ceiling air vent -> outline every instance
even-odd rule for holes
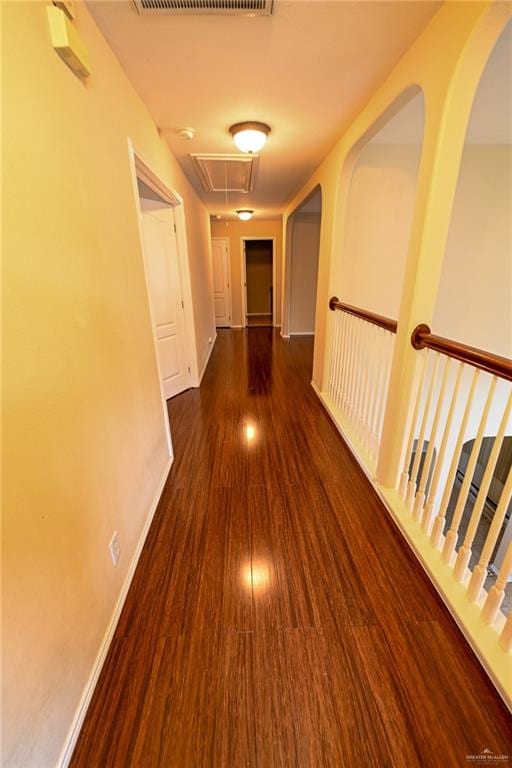
[[[271,15],[273,12],[274,0],[132,0],[139,14],[186,14],[255,15]]]
[[[254,154],[190,154],[204,190],[210,192],[239,192],[243,193],[250,192],[253,188],[258,157]]]

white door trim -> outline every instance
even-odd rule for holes
[[[176,191],[172,190],[154,173],[137,152],[131,139],[128,137],[128,153],[132,182],[132,187],[145,279],[145,287],[151,324],[154,353],[161,395],[163,419],[167,439],[168,451],[168,456],[172,457],[173,453],[168,414],[157,350],[157,341],[155,333],[155,326],[149,291],[149,283],[144,248],[141,218],[141,210],[137,180],[139,178],[150,187],[162,198],[163,202],[173,206],[174,220],[175,220],[179,270],[184,304],[185,324],[187,337],[185,347],[187,351],[186,365],[190,370],[190,386],[199,386],[193,382],[199,380],[197,368],[196,340],[192,312],[192,303],[185,218],[183,199]]]
[[[241,284],[242,306],[242,327],[246,327],[247,305],[246,271],[245,242],[250,241],[258,241],[263,240],[272,242],[272,314],[273,326],[277,326],[276,315],[276,236],[244,236],[240,238],[241,242]]]
[[[228,270],[228,298],[229,312],[228,317],[230,318],[229,327],[233,327],[232,322],[232,303],[231,282],[232,284],[231,275],[231,266],[230,245],[228,237],[220,237],[216,236],[211,238],[212,242],[219,241],[224,241],[226,245],[227,256]]]

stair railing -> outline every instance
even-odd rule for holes
[[[334,296],[329,302],[329,308],[335,312],[327,393],[333,408],[339,411],[351,426],[356,436],[373,461],[376,462],[379,449],[397,324],[395,320],[342,302]]]

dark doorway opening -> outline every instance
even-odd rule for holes
[[[273,241],[265,239],[246,239],[245,244],[245,278],[246,300],[246,326],[273,326]]]

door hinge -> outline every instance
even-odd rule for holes
[[[176,224],[173,225],[174,229],[175,234],[177,232],[176,228]]]
[[[189,375],[191,372],[190,366],[187,366],[188,370]]]
[[[181,300],[181,304],[183,309],[184,309],[184,304],[183,300]]]

